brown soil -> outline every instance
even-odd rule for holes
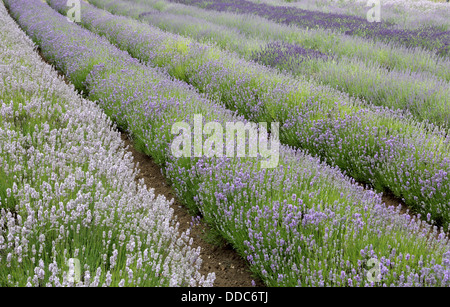
[[[264,287],[263,282],[250,271],[246,262],[230,245],[226,244],[212,243],[207,238],[208,234],[211,234],[210,229],[202,220],[192,228],[190,236],[193,238],[193,247],[201,246],[201,256],[203,260],[200,272],[205,275],[214,271],[216,278],[214,284],[215,287],[251,287],[254,280],[257,287]],[[190,227],[193,217],[177,198],[173,189],[166,183],[166,179],[161,172],[161,168],[148,156],[136,150],[127,134],[122,131],[122,139],[129,148],[128,149],[133,155],[135,163],[139,162],[139,168],[140,172],[136,179],[143,178],[146,185],[155,189],[155,195],[162,194],[169,200],[174,199],[173,205],[174,213],[180,225],[180,231],[185,231]]]
[[[382,196],[382,200],[387,207],[394,206],[396,209],[399,205],[401,206],[400,213],[401,214],[409,213],[412,217],[413,214],[402,200],[395,196],[394,194],[385,192]]]

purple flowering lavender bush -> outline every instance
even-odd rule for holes
[[[386,0],[381,2],[382,20],[390,21],[400,28],[418,28],[427,25],[434,25],[438,27],[442,27],[444,30],[449,28],[450,22],[448,19],[448,7],[445,0],[434,0],[430,1],[424,0]],[[249,1],[258,3],[263,2],[270,5],[281,6],[290,6],[298,8],[316,11],[341,13],[359,16],[363,16],[367,14],[367,1],[363,0],[332,1],[326,0],[252,0]]]
[[[199,210],[204,218],[223,235],[248,262],[250,266],[269,286],[375,286],[449,286],[449,244],[444,233],[422,221],[419,217],[400,214],[393,207],[388,208],[381,202],[381,195],[365,189],[339,171],[302,151],[281,145],[279,166],[269,169],[259,168],[259,159],[213,157],[175,158],[168,148],[174,137],[171,132],[172,123],[182,120],[192,124],[195,114],[202,114],[205,120],[220,123],[246,120],[199,93],[182,81],[174,80],[165,72],[137,62],[126,54],[115,50],[106,40],[74,24],[68,25],[65,17],[60,15],[38,0],[5,1],[11,13],[33,39],[39,42],[43,53],[56,63],[64,74],[68,72],[66,63],[89,61],[93,64],[97,55],[101,58],[89,71],[79,64],[80,72],[71,76],[85,76],[76,88],[86,90],[90,99],[97,102],[107,115],[132,134],[138,147],[162,165],[166,175],[183,201]],[[85,37],[91,42],[94,50],[109,50],[109,54],[92,52],[87,54],[91,59],[81,56],[69,59],[64,56],[65,52],[74,52],[85,44]],[[380,264],[379,276],[382,281],[376,282],[368,280],[370,258],[377,259]],[[184,44],[166,45],[167,50],[179,48],[189,53]],[[59,37],[59,44],[51,44],[54,36]],[[31,32],[27,30],[36,23]]]
[[[317,60],[328,61],[329,55],[310,49],[306,49],[296,45],[283,42],[271,42],[264,46],[260,52],[254,52],[252,55],[252,59],[260,63],[273,67],[278,67],[282,69],[290,69],[294,71],[299,70],[303,62],[312,62],[312,60]]]

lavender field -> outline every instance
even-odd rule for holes
[[[190,231],[181,231],[171,206],[174,201],[156,193],[139,178],[139,170],[121,138],[122,132],[130,136],[136,149],[155,161],[177,197],[194,217],[198,216],[243,259],[255,278],[270,287],[450,287],[450,3],[421,0],[381,0],[378,20],[370,20],[366,1],[258,0],[0,0],[0,287],[90,286],[95,287],[215,287],[216,271],[203,272],[203,249],[194,245]]]

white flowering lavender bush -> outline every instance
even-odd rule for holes
[[[2,2],[0,4],[0,136],[0,286],[212,286],[215,273],[205,276],[198,273],[201,264],[200,249],[194,248],[188,234],[179,232],[169,201],[135,180],[138,171],[118,132],[100,108],[94,103],[79,97],[72,85],[66,84],[53,68],[41,60],[32,41],[23,33],[8,14]],[[76,279],[75,267],[69,267],[69,258],[79,259],[81,275]]]

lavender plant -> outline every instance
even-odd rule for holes
[[[169,201],[135,180],[138,171],[117,130],[96,104],[79,96],[72,85],[67,84],[52,67],[42,61],[33,43],[7,13],[4,4],[0,2],[0,52],[0,266],[0,286],[213,286],[214,272],[206,276],[199,273],[201,262],[200,249],[193,247],[188,233],[180,233]],[[78,69],[85,70],[89,63],[74,66],[72,59],[62,49],[52,58],[65,57],[64,61],[56,60],[78,85],[79,89],[83,88]],[[79,278],[72,276],[68,262],[70,258],[78,259],[81,265]],[[53,28],[41,23],[31,31],[40,31]],[[91,50],[81,49],[92,56]],[[81,36],[79,42],[86,42]]]
[[[381,19],[390,22],[395,23],[397,27],[409,29],[419,28],[424,26],[431,25],[438,27],[443,27],[444,30],[448,29],[450,23],[448,19],[449,9],[444,0],[440,1],[416,0],[387,0],[380,2],[382,14]],[[248,0],[253,2],[260,3],[262,2],[270,5],[291,7],[328,13],[332,12],[343,14],[349,14],[357,16],[365,16],[368,10],[367,1],[363,0],[316,0],[312,1],[308,0],[296,1],[286,0],[288,1],[268,0]]]
[[[211,97],[219,99],[230,109],[243,115],[249,120],[263,122],[282,122],[280,138],[284,144],[305,149],[332,165],[341,168],[350,176],[363,183],[371,184],[378,191],[390,190],[424,216],[429,212],[435,222],[448,228],[450,217],[447,191],[450,181],[447,175],[450,171],[448,147],[449,137],[446,130],[431,124],[415,121],[409,114],[380,107],[367,106],[329,88],[325,89],[303,81],[291,78],[271,69],[242,60],[210,46],[197,44],[186,38],[165,33],[128,18],[117,17],[88,5],[83,5],[83,25],[107,38],[139,59],[164,68],[173,76],[188,82]],[[51,0],[52,5],[65,11],[65,6],[61,1]]]
[[[191,123],[194,115],[199,112],[209,121],[245,120],[197,93],[189,86],[147,66],[137,64],[119,67],[106,62],[93,67],[84,82],[91,99],[97,101],[106,112],[126,125],[146,153],[160,158],[166,174],[183,200],[197,206],[205,218],[223,234],[248,261],[254,271],[261,275],[268,285],[285,286],[299,285],[350,286],[379,285],[402,286],[414,285],[431,286],[448,286],[449,244],[444,234],[437,235],[437,228],[429,226],[418,218],[400,214],[382,203],[380,195],[364,189],[339,171],[298,150],[282,146],[280,153],[280,166],[272,169],[261,169],[255,159],[207,157],[189,158],[175,158],[167,149],[172,137],[170,130],[172,123],[182,119]],[[6,1],[11,12],[26,30],[33,23],[39,24],[30,34],[33,39],[49,42],[46,38],[61,34],[59,44],[44,43],[39,46],[49,54],[62,55],[58,50],[77,50],[83,42],[82,37],[88,37],[100,51],[108,45],[103,39],[72,24],[64,29],[65,19],[37,0]],[[378,259],[381,264],[380,276],[382,281],[378,284],[369,282],[367,278],[369,256]],[[52,59],[64,61],[64,57],[58,56]],[[77,57],[77,61],[86,61],[84,57]]]

